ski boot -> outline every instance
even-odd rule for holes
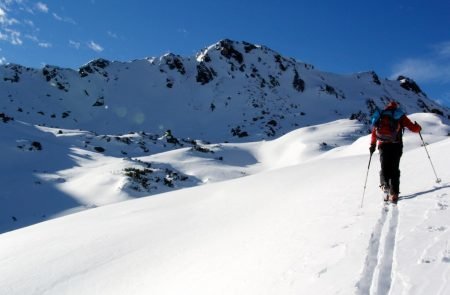
[[[383,185],[384,184],[380,185],[381,190],[383,191],[384,196],[383,200],[384,202],[388,202],[390,199],[390,187],[387,185],[385,184]]]
[[[393,204],[397,204],[399,197],[399,195],[397,194],[391,194],[389,197],[389,201]]]

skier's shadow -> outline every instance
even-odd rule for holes
[[[413,199],[419,197],[419,196],[434,192],[441,190],[441,189],[450,188],[450,185],[448,184],[443,186],[433,188],[433,189],[428,190],[420,192],[415,193],[410,195],[401,196],[400,195],[399,200],[404,200]]]

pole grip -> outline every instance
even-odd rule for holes
[[[421,139],[424,145],[425,145],[421,132],[420,130],[419,132],[418,132]],[[417,121],[413,121],[415,122],[413,123],[417,125],[418,124]]]

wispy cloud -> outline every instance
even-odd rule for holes
[[[52,46],[52,44],[47,42],[39,42],[38,45],[39,47],[46,48],[51,48]]]
[[[27,19],[22,22],[32,28],[35,28],[36,27],[33,21],[28,19]]]
[[[450,83],[450,41],[446,41],[432,46],[432,49],[427,56],[407,58],[399,62],[392,67],[392,73],[391,78],[395,78],[400,75],[404,75],[412,78],[420,82],[427,82]]]
[[[439,55],[440,56],[446,58],[446,57],[450,58],[450,41],[446,41],[448,42],[443,42],[438,44],[434,47],[437,52]]]
[[[3,65],[7,63],[7,59],[4,57],[0,57],[0,65]]]
[[[81,45],[81,44],[82,43],[78,42],[72,40],[69,40],[69,44],[71,48],[72,47],[76,49],[79,49]]]
[[[44,48],[48,48],[52,47],[52,44],[48,42],[44,42],[39,39],[36,35],[32,35],[28,34],[24,37],[34,42],[40,47]]]
[[[49,8],[48,8],[47,4],[41,2],[37,2],[35,6],[37,10],[44,13],[48,13],[49,12]]]
[[[76,22],[71,18],[67,17],[63,17],[59,15],[56,13],[52,13],[53,18],[59,21],[69,23],[75,25],[76,25]]]
[[[189,35],[189,31],[187,29],[183,28],[179,28],[178,30],[177,28],[177,32],[183,35],[183,37],[187,37]]]
[[[117,39],[118,39],[118,35],[115,33],[111,31],[107,31],[107,35],[112,38]]]
[[[101,52],[105,49],[103,47],[93,41],[89,41],[91,42],[88,42],[87,46],[92,50],[97,52]]]
[[[38,36],[32,35],[25,35],[25,39],[26,38],[30,40],[35,42],[39,42],[38,38],[36,37]]]

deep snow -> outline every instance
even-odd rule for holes
[[[364,207],[360,206],[368,158],[369,136],[355,137],[364,125],[347,120],[299,129],[276,140],[241,144],[214,145],[215,154],[197,154],[186,148],[149,156],[152,162],[172,160],[177,170],[195,177],[199,182],[208,184],[104,206],[54,219],[0,235],[0,294],[387,294],[449,294],[450,245],[449,215],[450,189],[449,126],[441,124],[438,116],[429,114],[415,114],[410,117],[422,124],[427,147],[442,183],[437,184],[428,159],[417,134],[406,133],[404,154],[402,160],[401,199],[397,207],[384,211],[378,186],[379,165],[376,152],[370,168]],[[41,179],[53,179],[54,185],[40,185],[48,189],[57,189],[71,196],[71,200],[86,206],[87,197],[96,206],[119,201],[124,192],[115,189],[123,177],[115,173],[125,166],[120,160],[81,149],[69,149],[71,169],[55,163],[54,171],[39,172]],[[57,154],[68,147],[54,140],[54,146],[45,152]],[[34,152],[23,152],[23,164]],[[224,160],[215,160],[217,155],[222,155]]]
[[[264,46],[222,39],[191,57],[183,57],[173,54],[127,62],[95,60],[77,70],[46,66],[39,70],[11,64],[0,67],[0,294],[348,294],[449,294],[449,289],[449,158],[450,110],[429,99],[411,79],[400,77],[394,81],[380,78],[374,71],[345,75],[323,72],[308,64],[287,58]],[[402,164],[402,198],[397,208],[384,209],[378,187],[378,153],[373,158],[362,209],[363,182],[367,171],[369,116],[378,107],[394,99],[424,127],[423,134],[442,183],[438,185],[418,135],[406,133]],[[174,137],[164,133],[170,129]]]

